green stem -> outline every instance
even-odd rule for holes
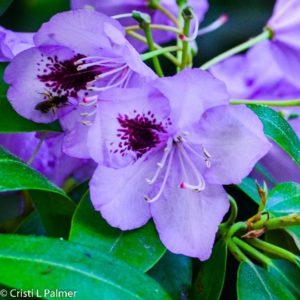
[[[176,46],[171,46],[162,48],[149,52],[145,53],[141,55],[141,59],[144,61],[154,57],[157,56],[162,55],[162,54],[174,51],[181,50]]]
[[[278,217],[267,220],[261,220],[253,224],[252,223],[251,229],[254,230],[265,228],[267,230],[272,230],[277,229],[284,228],[288,226],[300,225],[300,214],[295,214],[291,215],[281,217]]]
[[[149,47],[149,50],[152,51],[156,50],[154,43],[154,42],[151,29],[150,26],[150,24],[146,23],[145,23],[143,27],[145,34],[146,39]],[[159,60],[157,56],[154,56],[152,59],[155,70],[157,74],[161,77],[163,77],[164,76]]]
[[[271,38],[272,34],[271,30],[267,29],[262,32],[262,33],[255,37],[221,54],[212,59],[201,66],[201,69],[206,70],[213,66],[214,65],[224,60],[253,46],[263,41]]]
[[[237,217],[238,212],[238,208],[236,202],[232,196],[228,195],[230,203],[230,215],[228,219],[224,224],[225,226],[229,226],[233,224]],[[243,227],[244,229],[244,226]]]
[[[277,246],[271,244],[267,242],[263,241],[259,239],[249,239],[248,242],[255,247],[259,249],[287,260],[298,265],[299,265],[299,260],[297,256],[289,251]]]
[[[261,105],[272,106],[283,107],[300,106],[300,99],[288,100],[281,101],[271,100],[255,100],[237,99],[232,99],[234,100],[230,100],[230,104],[236,105],[239,104],[250,104]]]
[[[247,228],[247,224],[244,222],[240,222],[233,224],[230,228],[227,234],[227,239],[229,240],[233,235],[239,231],[245,231]]]
[[[243,250],[248,254],[258,261],[262,263],[263,265],[267,267],[271,265],[272,264],[272,260],[270,258],[258,251],[254,248],[245,242],[236,237],[233,237],[232,240],[237,246]]]
[[[143,36],[137,33],[132,31],[128,31],[127,34],[128,35],[137,40],[145,44],[148,44],[146,38]],[[180,66],[180,64],[176,57],[169,53],[163,53],[164,56],[175,65],[178,66]],[[154,43],[156,49],[161,49],[163,48],[159,45]]]
[[[190,28],[190,24],[193,17],[193,12],[192,12],[190,7],[185,7],[187,8],[183,9],[182,14],[184,21],[183,34],[185,37],[189,37]],[[190,49],[189,45],[189,41],[182,40],[182,49],[181,66],[181,70],[185,68],[189,63]]]
[[[227,244],[229,249],[234,257],[240,262],[246,262],[250,263],[251,262],[248,258],[240,249],[232,240],[229,240]]]

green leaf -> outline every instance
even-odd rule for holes
[[[135,230],[125,232],[109,226],[101,216],[99,212],[95,211],[91,203],[88,192],[82,199],[75,213],[72,223],[70,237],[71,241],[95,248],[102,252],[115,257],[126,262],[131,265],[143,271],[146,271],[152,267],[162,256],[165,252],[165,248],[161,243],[152,221],[143,227]]]
[[[75,206],[74,204],[61,189],[56,186],[35,170],[31,169],[28,165],[4,150],[1,146],[0,148],[0,192],[24,190],[31,190],[30,195],[43,221],[43,223],[49,235],[60,236],[67,236],[68,229]]]
[[[251,178],[250,177],[246,177],[237,187],[243,191],[248,197],[252,199],[255,203],[260,204],[261,200],[259,195],[257,189],[255,181]]]
[[[17,113],[15,111],[12,107],[8,101],[6,97],[6,93],[9,86],[2,80],[3,76],[4,70],[7,65],[8,64],[0,63],[0,77],[1,75],[0,84],[0,133],[8,133],[27,132],[44,131],[49,132],[61,132],[60,126],[58,122],[48,124],[36,123],[22,117]]]
[[[212,255],[209,260],[204,262],[200,264],[200,269],[193,287],[193,299],[198,300],[218,300],[221,295],[224,283],[226,271],[227,253],[227,248],[225,243],[221,238],[215,245],[213,249]]]
[[[297,255],[300,255],[299,249],[296,242],[293,238],[289,233],[288,230],[292,227],[289,227],[285,229],[272,230],[268,231],[264,234],[264,238],[267,243],[273,244],[289,251]],[[297,226],[292,226],[295,227]]]
[[[299,251],[300,249],[300,226],[288,226],[290,227],[286,228],[286,232],[291,236],[295,243]]]
[[[273,189],[269,192],[266,208],[268,212],[275,216],[282,216],[290,214],[300,213],[300,185],[296,183],[292,182],[285,182],[287,183],[282,183],[278,185]]]
[[[36,211],[34,211],[28,215],[18,227],[15,232],[15,233],[25,235],[29,235],[42,236],[46,235],[46,231],[42,223],[42,221],[39,215]]]
[[[63,240],[50,238],[12,235],[0,235],[0,282],[5,285],[19,289],[28,290],[33,289],[46,299],[54,299],[49,295],[42,294],[45,290],[72,291],[76,292],[76,298],[81,299],[121,300],[148,299],[166,300],[170,299],[166,293],[154,280],[122,262],[117,261],[115,258],[106,256],[100,252],[75,244]]]
[[[292,157],[292,159],[296,161],[299,166],[300,164],[300,141],[297,135],[287,121],[279,114],[275,111],[267,107],[258,105],[247,105],[251,110],[255,112],[263,124],[265,133],[268,137],[282,148],[286,152]]]
[[[269,272],[281,283],[285,285],[295,297],[296,299],[300,299],[300,269],[294,264],[288,261],[282,260],[273,260],[272,264],[269,268]]]
[[[266,270],[252,263],[243,262],[240,265],[238,270],[237,287],[238,300],[251,300],[255,299],[264,300],[297,300],[288,289],[271,274]]]
[[[192,260],[188,257],[181,255],[177,255],[167,251],[163,257],[152,269],[148,271],[148,274],[158,282],[160,283],[163,288],[167,291],[173,300],[188,299],[189,290],[191,286],[192,278]]]
[[[13,1],[14,0],[1,0],[0,3],[0,16],[3,15],[3,14],[11,4]]]

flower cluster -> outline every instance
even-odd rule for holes
[[[145,31],[148,44],[151,51],[147,53],[157,67],[156,54],[168,54],[175,61],[182,59],[176,67],[181,70],[171,76],[160,77],[142,60],[140,38],[132,44],[125,32],[134,30],[134,20],[127,21],[129,11],[138,10],[152,16],[153,28],[169,29],[177,18],[177,8],[176,1],[121,1],[106,2],[73,0],[72,5],[74,10],[57,14],[40,28],[28,42],[24,42],[16,32],[10,51],[2,51],[8,59],[14,57],[5,72],[5,81],[10,85],[7,96],[14,109],[22,116],[35,122],[46,123],[58,120],[64,132],[59,138],[59,154],[67,157],[72,169],[64,168],[66,173],[73,172],[90,158],[98,165],[90,180],[90,193],[93,206],[111,226],[129,230],[143,226],[152,218],[163,243],[171,251],[205,260],[209,258],[217,230],[229,208],[229,200],[223,186],[240,183],[259,161],[270,169],[277,180],[294,179],[299,181],[299,170],[295,173],[295,166],[276,146],[265,156],[272,147],[264,134],[262,125],[257,116],[245,106],[229,104],[231,98],[262,99],[287,99],[299,97],[300,92],[298,76],[300,47],[294,35],[299,34],[300,24],[296,17],[300,9],[298,1],[277,1],[276,7],[263,35],[265,40],[251,49],[245,55],[237,55],[213,66],[207,71],[192,67],[191,32],[198,33],[198,24],[209,6],[205,0],[188,2],[194,9],[187,7],[185,22],[194,21],[194,28],[182,25],[167,34],[157,31],[153,36]],[[172,37],[177,39],[177,44],[181,51],[177,57],[159,47],[153,48],[153,38],[157,43],[169,41]],[[279,174],[269,165],[270,161],[282,165],[291,164],[291,171]],[[299,119],[291,121],[296,131],[300,134]],[[287,118],[298,111],[283,111]],[[9,44],[3,38],[1,49]],[[288,11],[291,16],[287,21],[285,15]],[[146,29],[140,22],[140,29]],[[52,144],[49,137],[47,145]]]

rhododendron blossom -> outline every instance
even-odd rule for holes
[[[5,79],[11,86],[8,92],[8,97],[15,110],[23,116],[38,122],[50,122],[58,118],[57,111],[74,109],[80,103],[90,103],[96,99],[95,93],[114,87],[124,87],[130,85],[131,80],[139,84],[139,77],[154,78],[154,74],[147,66],[142,63],[138,54],[124,37],[124,30],[118,22],[104,15],[94,11],[78,10],[55,15],[49,22],[44,24],[34,36],[35,47],[22,52],[15,57],[5,72]]]
[[[187,69],[173,77],[158,79],[151,85],[136,89],[128,89],[127,94],[119,90],[113,90],[102,95],[103,101],[99,102],[97,116],[89,134],[88,143],[92,156],[99,164],[90,185],[93,205],[111,225],[126,230],[142,226],[152,217],[163,242],[171,251],[195,257],[203,260],[209,257],[218,226],[230,206],[221,184],[239,183],[252,169],[255,163],[266,154],[270,146],[263,133],[261,124],[253,113],[245,107],[228,107],[228,96],[224,84],[205,72],[195,69]]]

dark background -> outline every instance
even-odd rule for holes
[[[229,17],[228,23],[216,31],[201,37],[198,39],[199,53],[195,59],[196,66],[202,63],[233,46],[245,41],[249,38],[260,33],[266,22],[271,14],[275,0],[210,0],[210,8],[201,27],[202,27],[212,22],[225,12]],[[69,10],[69,0],[14,0],[6,12],[0,18],[0,25],[16,31],[32,32],[37,30],[43,22],[47,21],[51,16],[60,11]],[[235,289],[237,262],[230,257],[228,261],[228,266],[226,280],[222,298],[224,300],[231,300],[236,299],[236,287]],[[238,194],[235,198],[239,200],[240,211],[245,211],[249,212],[250,207],[245,206],[251,202],[242,200]],[[110,1],[108,0],[98,0],[101,1]]]

